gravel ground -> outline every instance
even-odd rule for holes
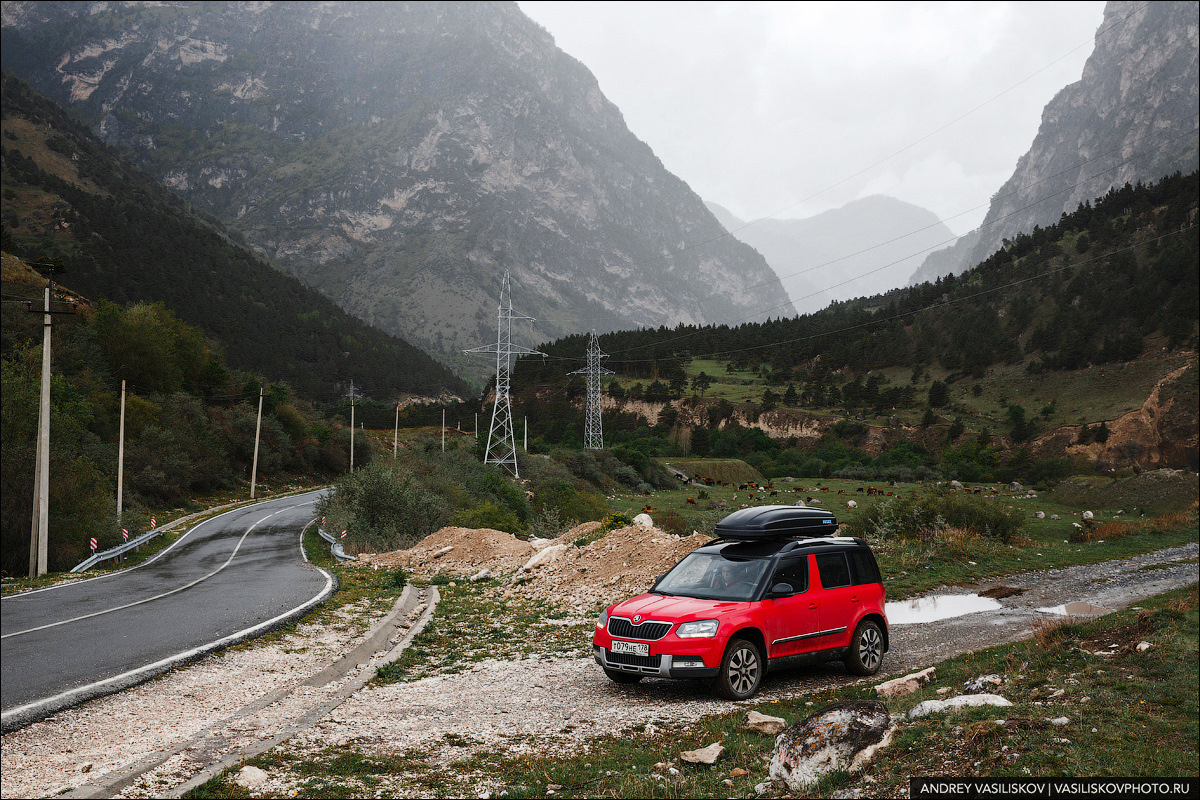
[[[636,726],[685,722],[738,705],[714,699],[707,690],[688,682],[647,679],[634,686],[619,686],[605,679],[589,657],[481,661],[467,671],[361,690],[332,712],[329,717],[281,746],[292,754],[316,753],[329,747],[352,745],[358,753],[386,755],[422,750],[427,764],[460,760],[475,748],[516,753],[574,748],[594,736],[628,730]],[[209,658],[192,667],[115,696],[101,699],[3,737],[1,790],[4,797],[45,796],[76,785],[91,777],[80,771],[87,762],[96,772],[120,768],[233,714],[237,708],[280,687],[304,678],[354,645],[353,637],[304,625],[287,641]],[[1044,614],[1036,610],[1076,601],[1119,610],[1151,595],[1197,582],[1200,571],[1194,561],[1200,548],[1193,543],[1146,555],[1096,565],[1026,573],[979,585],[979,591],[1000,585],[1023,591],[1000,600],[1002,609],[925,624],[892,626],[892,647],[883,664],[886,675],[903,674],[957,654],[1023,638]],[[834,685],[863,680],[848,676],[840,664],[783,671],[769,676],[754,703],[809,694]],[[152,784],[132,787],[128,794],[154,794],[183,779],[194,766],[179,759],[156,770]],[[297,777],[275,773],[260,792],[286,795],[297,789]],[[386,794],[418,796],[425,793],[399,776],[377,788]],[[249,736],[269,736],[270,720],[245,718]],[[482,776],[472,788],[483,792],[491,788]],[[963,594],[973,589],[954,588],[946,594]]]

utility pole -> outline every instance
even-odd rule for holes
[[[250,494],[251,499],[255,499],[257,468],[260,439],[261,419],[263,404],[263,388],[260,384],[260,393],[258,407],[256,426],[255,444],[252,465],[252,472]]]
[[[354,455],[355,433],[355,419],[354,414],[355,408],[354,403],[355,397],[354,384],[352,378],[349,396],[351,400],[351,410],[350,431],[351,435],[350,442],[349,469],[351,473],[354,471]]]
[[[71,313],[72,312],[51,312],[51,300],[53,292],[53,277],[55,269],[53,265],[37,264],[48,269],[49,274],[44,294],[43,325],[43,345],[37,444],[35,467],[29,567],[29,577],[44,575],[48,570],[49,462],[51,349],[52,317],[53,313]],[[31,300],[28,311],[33,312]]]
[[[511,324],[514,319],[536,321],[531,317],[514,314],[510,294],[510,276],[507,269],[503,275],[498,312],[498,329],[496,345],[489,345],[464,351],[465,354],[483,353],[496,355],[496,391],[492,419],[484,462],[503,465],[514,477],[519,478],[509,393],[512,356],[526,354],[546,355],[537,351],[511,343]]]
[[[400,403],[398,400],[396,404],[394,433],[393,452],[393,460],[395,460],[397,456],[398,440],[398,419],[400,408]]]
[[[121,385],[120,418],[119,429],[119,445],[118,462],[116,512],[117,522],[120,523],[123,511],[123,471],[124,449],[125,416],[126,396],[126,380],[122,378]]]
[[[598,450],[604,448],[601,409],[601,398],[600,375],[605,374],[615,374],[602,366],[601,359],[609,357],[600,351],[596,332],[592,330],[587,353],[587,367],[569,374],[587,374],[587,391],[585,413],[585,429],[584,436],[585,448]]]

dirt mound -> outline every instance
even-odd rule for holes
[[[1090,476],[1069,477],[1061,482],[1050,495],[1055,501],[1080,508],[1105,509],[1121,508],[1130,511],[1135,508],[1145,511],[1187,509],[1195,504],[1200,482],[1196,474],[1181,470],[1161,469],[1145,472],[1120,480]]]
[[[490,529],[475,529],[456,527],[445,527],[435,532],[411,549],[378,554],[362,554],[359,559],[374,565],[392,567],[399,566],[417,574],[432,575],[440,572],[469,575],[488,567],[495,575],[510,572],[520,567],[536,552],[533,545],[506,532]]]
[[[655,528],[628,526],[613,531],[582,548],[571,547],[554,560],[534,568],[528,576],[519,576],[510,593],[524,596],[544,598],[588,606],[597,601],[613,602],[643,591],[652,585],[657,576],[671,568],[688,553],[711,540],[708,536],[697,534],[687,537],[676,537]],[[560,541],[571,541],[565,535]]]

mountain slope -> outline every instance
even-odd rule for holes
[[[72,3],[6,3],[3,62],[49,96],[90,119],[104,140],[132,153],[140,164],[192,202],[246,235],[248,241],[364,319],[453,360],[460,349],[494,339],[494,306],[503,269],[512,270],[515,305],[541,320],[535,330],[514,332],[528,343],[577,330],[762,318],[755,310],[777,304],[781,289],[763,258],[723,232],[699,198],[628,131],[619,111],[602,95],[593,76],[511,3],[223,3],[83,6]]]
[[[4,246],[32,260],[62,262],[67,284],[93,298],[120,302],[160,302],[217,341],[230,365],[290,383],[303,397],[329,399],[352,379],[369,388],[375,397],[390,400],[406,393],[421,395],[467,394],[466,385],[425,353],[344,313],[325,297],[265,264],[260,258],[190,212],[184,203],[148,176],[137,171],[49,100],[37,95],[20,80],[6,73],[2,85],[3,218]]]
[[[732,216],[728,211],[709,202],[709,208],[736,237],[761,252],[780,277],[799,313],[816,311],[835,301],[873,295],[904,285],[930,249],[944,247],[955,239],[953,233],[930,211],[891,197],[876,195],[856,200],[841,207],[804,219],[764,219],[748,224]]]
[[[1012,176],[995,195],[978,236],[966,238],[951,253],[929,258],[911,278],[913,284],[959,271],[982,260],[1015,235],[1057,222],[1061,215],[1104,195],[1111,187],[1156,180],[1175,171],[1187,173],[1197,169],[1200,120],[1200,3],[1114,0],[1107,5],[1094,50],[1085,65],[1081,79],[1060,91],[1044,110],[1041,125],[1029,151],[1019,160]]]

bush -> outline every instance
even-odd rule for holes
[[[674,536],[688,536],[694,528],[684,517],[674,510],[661,511],[654,516],[656,527]]]
[[[889,498],[867,507],[858,524],[871,539],[884,540],[895,538],[908,539],[922,538],[935,539],[947,528],[957,528],[970,531],[982,537],[1010,543],[1023,525],[1024,517],[1019,511],[1002,508],[984,499],[968,495],[943,493],[915,498]]]

